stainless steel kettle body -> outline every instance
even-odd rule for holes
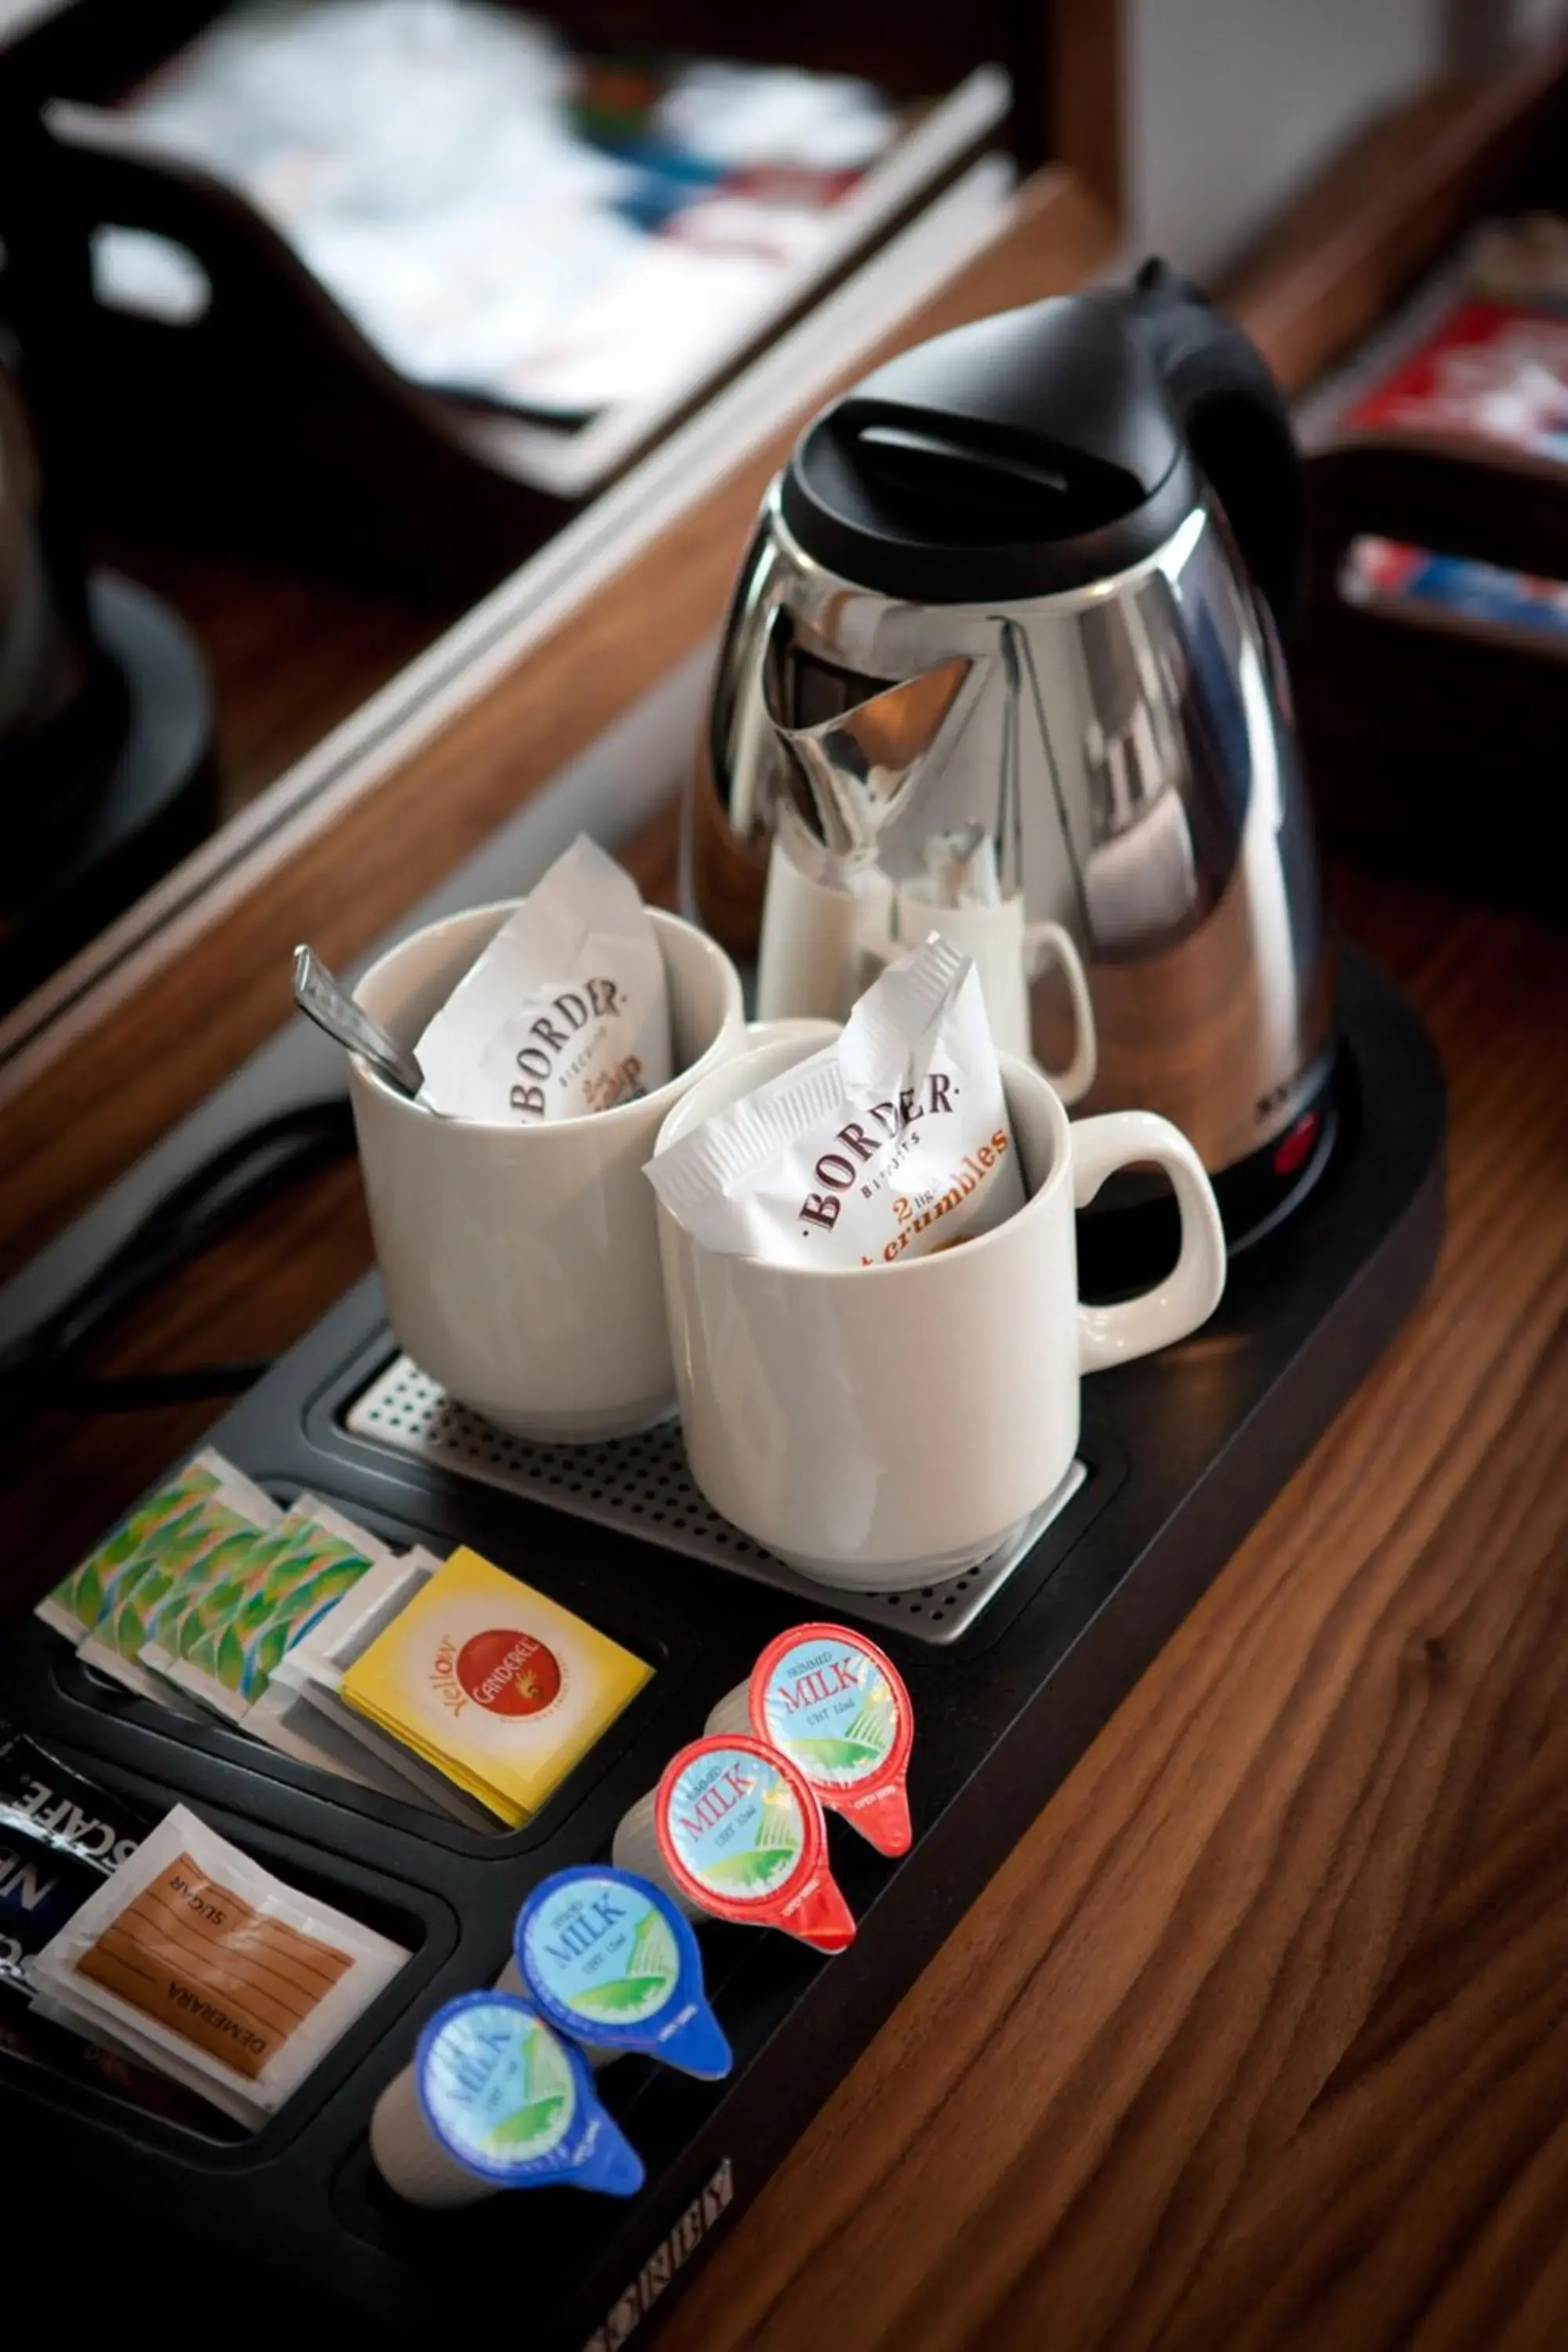
[[[1111,448],[1135,479],[1072,478],[1063,420],[1037,386],[1028,414],[1047,420],[1032,446],[959,396],[956,429],[922,385],[917,404],[877,392],[901,362],[863,388],[871,397],[829,457],[866,463],[871,486],[862,511],[837,472],[823,478],[859,532],[820,527],[784,477],[770,490],[731,604],[697,782],[690,863],[700,912],[736,947],[759,949],[759,1012],[843,1012],[890,947],[942,928],[975,950],[997,1034],[1055,1074],[1074,1070],[1079,1108],[1150,1108],[1181,1126],[1216,1178],[1233,1243],[1273,1219],[1312,1175],[1327,1144],[1333,1054],[1332,982],[1312,838],[1277,628],[1162,383],[1136,376],[1124,407],[1163,400],[1167,438]],[[1289,572],[1279,417],[1251,447],[1251,483],[1274,498],[1259,565],[1281,583]],[[974,545],[910,551],[916,534],[951,540],[953,515]],[[1004,591],[1044,580],[1045,593],[983,593],[989,577]],[[879,433],[898,470],[865,455]],[[923,593],[889,593],[901,570]],[[942,583],[979,593],[933,597]],[[1183,322],[1197,299],[1181,289]]]

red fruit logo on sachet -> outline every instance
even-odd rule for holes
[[[554,1703],[563,1685],[559,1660],[546,1644],[518,1628],[496,1628],[475,1634],[463,1643],[455,1660],[455,1676],[465,1694],[478,1705],[495,1714],[516,1717],[537,1715]]]

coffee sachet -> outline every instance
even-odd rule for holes
[[[499,930],[421,1035],[415,1050],[425,1077],[420,1099],[437,1113],[493,1123],[532,1124],[606,1110],[663,1087],[673,1074],[667,978],[656,931],[632,879],[603,850],[581,835]]]
[[[0,1988],[32,1997],[31,1961],[104,1879],[133,1853],[152,1822],[132,1805],[79,1777],[0,1715]]]
[[[666,1206],[696,1243],[711,1251],[826,1269],[897,1265],[952,1245],[997,1225],[1024,1205],[1025,1190],[980,982],[973,960],[935,936],[888,968],[860,999],[837,1040],[713,1116],[654,1158],[646,1171]]]
[[[0,1714],[0,2051],[101,2087],[142,2108],[188,2125],[200,2121],[201,2110],[183,2090],[96,2037],[84,2039],[73,2024],[51,2018],[34,1972],[34,1959],[118,1867],[130,1859],[152,1826],[151,1817],[121,1797],[80,1777]]]

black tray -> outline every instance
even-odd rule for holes
[[[70,2261],[111,2210],[136,2213],[158,2258],[147,2307],[178,2277],[184,2310],[197,2291],[269,2271],[274,2312],[338,2305],[401,2339],[450,2325],[454,2279],[528,2282],[507,2304],[507,2336],[525,2352],[616,2346],[667,2293],[722,2221],[754,2192],[1411,1310],[1434,1263],[1443,1221],[1444,1085],[1429,1039],[1396,992],[1361,961],[1346,958],[1342,1011],[1348,1048],[1344,1136],[1335,1164],[1291,1225],[1240,1260],[1214,1321],[1181,1347],[1085,1385],[1081,1488],[962,1635],[943,1647],[874,1622],[906,1674],[916,1706],[912,1853],[893,1864],[835,1823],[833,1865],[860,1925],[851,1950],[826,1960],[778,1934],[703,1926],[709,1983],[738,2063],[728,2083],[704,2085],[637,2059],[617,2063],[601,2087],[647,2166],[647,2187],[626,2205],[559,2188],[437,2215],[405,2208],[383,2189],[367,2158],[369,2112],[437,2003],[498,1973],[521,1896],[545,1871],[606,1853],[616,1822],[773,1633],[806,1612],[767,1586],[382,1449],[346,1431],[347,1412],[395,1353],[373,1281],[360,1286],[218,1425],[213,1442],[284,1498],[308,1486],[396,1541],[471,1542],[652,1660],[653,1680],[537,1818],[521,1832],[485,1834],[327,1780],[220,1727],[195,1727],[97,1683],[36,1620],[13,1625],[0,1649],[0,1706],[155,1806],[184,1799],[286,1877],[310,1884],[414,1948],[412,1962],[277,2118],[243,2144],[143,2117],[96,2091],[0,2055],[0,2146],[27,2157],[5,2191],[9,2228]],[[75,2260],[70,2316],[85,2325],[101,2286]],[[851,1596],[825,1597],[820,1613],[856,1615]]]

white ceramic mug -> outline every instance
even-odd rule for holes
[[[671,1408],[673,1381],[658,1264],[654,1197],[642,1171],[665,1117],[690,1087],[739,1049],[745,1038],[741,985],[733,963],[715,943],[677,917],[650,909],[668,981],[676,1077],[640,1099],[596,1114],[527,1126],[441,1118],[396,1093],[357,1055],[349,1056],[350,1088],[374,1243],[389,1318],[401,1347],[456,1399],[510,1432],[543,1441],[597,1441],[647,1427]],[[411,1045],[517,903],[471,909],[412,935],[380,959],[360,981],[355,1000],[400,1042]]]
[[[936,930],[973,959],[980,975],[993,1035],[998,1050],[1027,1060],[1031,1055],[1029,984],[1054,964],[1061,970],[1072,1012],[1074,1038],[1072,1058],[1066,1067],[1044,1072],[1065,1104],[1072,1106],[1092,1087],[1098,1068],[1097,1037],[1089,983],[1076,944],[1062,925],[1048,921],[1025,922],[1023,896],[1016,893],[993,904],[954,908],[933,904],[928,887],[910,882],[900,889],[897,901],[898,944],[889,954],[904,954]]]
[[[1029,1198],[1011,1220],[958,1246],[891,1267],[823,1270],[702,1250],[660,1203],[658,1227],[689,1467],[708,1502],[755,1540],[823,1583],[863,1591],[907,1589],[954,1574],[997,1549],[1049,1496],[1068,1471],[1079,1440],[1079,1375],[1126,1361],[1176,1340],[1207,1318],[1225,1287],[1225,1240],[1211,1186],[1194,1148],[1170,1122],[1144,1111],[1113,1113],[1070,1125],[1053,1087],[1030,1063],[999,1057]],[[1152,1291],[1110,1307],[1079,1302],[1074,1215],[1119,1168],[1154,1161],[1169,1174],[1182,1213],[1178,1264]],[[723,1106],[798,1061],[816,1040],[763,1034],[751,1049],[692,1089],[660,1129],[660,1151]]]
[[[891,954],[894,896],[891,883],[875,867],[865,873],[855,888],[832,886],[807,877],[775,836],[770,858],[757,959],[756,1003],[761,1018],[812,1017],[841,1022]]]
[[[1052,964],[1061,969],[1073,1017],[1073,1051],[1068,1066],[1045,1073],[1069,1107],[1089,1092],[1097,1074],[1097,1037],[1088,978],[1071,935],[1058,922],[1025,920],[1023,898],[1017,892],[989,906],[950,908],[934,903],[930,885],[915,881],[895,887],[877,868],[863,875],[857,889],[829,887],[805,876],[775,837],[770,861],[757,968],[757,1004],[763,1020],[790,1015],[843,1019],[881,970],[938,930],[974,960],[979,974],[996,1047],[1027,1060],[1031,1055],[1029,988]]]

